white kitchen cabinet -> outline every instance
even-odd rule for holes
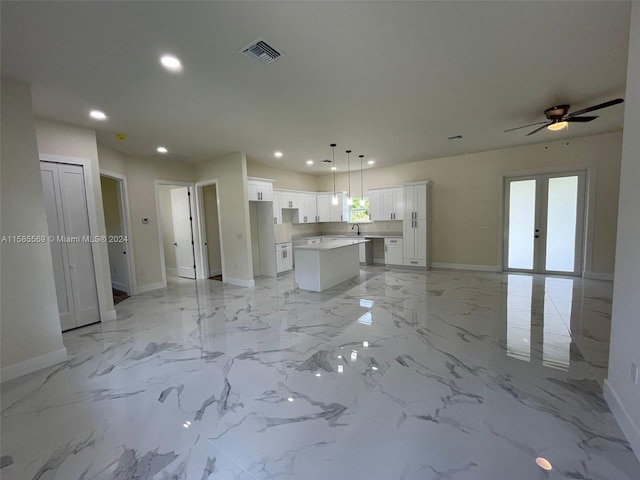
[[[331,221],[332,204],[331,205],[332,194],[319,194],[316,196],[317,208],[317,214],[318,222],[326,222]]]
[[[427,182],[419,182],[421,183],[408,184],[403,186],[404,194],[404,220],[423,220],[427,218]]]
[[[292,244],[289,242],[285,243],[280,243],[276,244],[276,272],[280,273],[291,270],[293,267],[293,263]]]
[[[282,224],[282,209],[281,205],[282,199],[282,192],[278,190],[273,190],[273,208],[274,224],[278,225]]]
[[[317,194],[316,198],[317,208],[317,222],[339,222],[346,221],[344,218],[344,197],[343,193],[337,193],[338,202],[335,206],[332,202],[333,194],[331,193]]]
[[[428,230],[429,190],[429,186],[426,182],[404,185],[405,201],[405,215],[403,223],[404,253],[404,265],[411,266],[419,266],[424,267],[428,266]]]
[[[385,258],[385,265],[404,265],[403,239],[397,238],[385,238],[384,244]]]
[[[283,191],[281,199],[282,199],[281,206],[282,208],[293,209],[298,209],[300,206],[300,194],[297,192]]]
[[[316,194],[312,193],[300,193],[300,203],[298,219],[298,223],[317,223],[317,215]]]
[[[329,195],[330,199],[330,209],[329,222],[348,222],[348,208],[345,208],[345,195],[342,193],[337,193],[338,202],[335,206],[332,202],[331,204],[332,195]]]
[[[403,220],[404,206],[404,190],[402,186],[396,187],[388,187],[369,190],[369,197],[370,217],[372,221],[399,220]]]
[[[247,178],[247,187],[248,197],[249,201],[272,201],[273,197],[273,184],[271,180],[252,178]]]

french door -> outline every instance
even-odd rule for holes
[[[582,254],[584,223],[585,171],[505,178],[505,209],[504,256],[503,260],[504,270],[511,271],[573,275],[582,275]]]

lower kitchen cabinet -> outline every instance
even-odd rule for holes
[[[285,243],[276,243],[276,272],[281,273],[287,271],[292,270],[293,266],[293,262],[292,243],[289,242]]]
[[[427,266],[427,220],[404,220],[404,265],[411,266]]]
[[[384,247],[385,253],[385,265],[404,265],[403,239],[397,238],[385,238],[385,243]]]

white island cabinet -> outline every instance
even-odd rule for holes
[[[319,292],[323,291],[351,278],[359,276],[360,271],[359,254],[359,244],[368,240],[362,239],[345,239],[315,244],[302,245],[294,247],[295,262],[295,278],[299,288]]]

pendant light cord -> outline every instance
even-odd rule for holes
[[[361,198],[364,198],[363,181],[363,159],[364,155],[359,155],[359,157],[361,161]]]
[[[348,156],[348,198],[351,199],[351,187],[350,168],[350,156],[351,150],[347,150],[346,152]]]

